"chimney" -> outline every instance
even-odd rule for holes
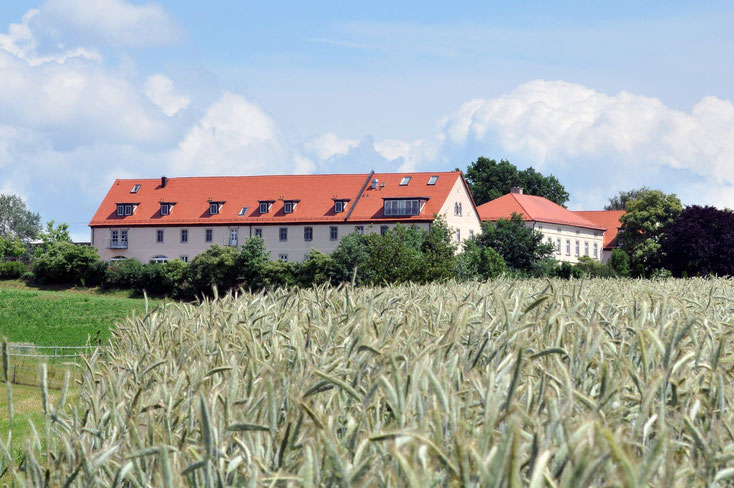
[[[372,181],[371,188],[374,189],[372,190],[377,189],[379,181],[378,179],[373,179]]]
[[[523,194],[523,188],[519,187],[512,187],[510,191],[511,193],[518,194]]]
[[[164,188],[166,187],[168,180],[169,179],[165,176],[162,176],[161,179],[161,187]]]

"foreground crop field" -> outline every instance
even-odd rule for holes
[[[372,289],[328,288],[219,299],[196,306],[175,304],[125,321],[113,334],[114,353],[90,361],[72,406],[61,396],[56,405],[41,396],[46,427],[25,441],[25,463],[2,466],[17,483],[90,486],[215,486],[220,485],[341,486],[724,486],[734,481],[734,435],[732,330],[734,322],[734,282],[727,280],[647,281],[499,281],[489,283],[418,286]]]

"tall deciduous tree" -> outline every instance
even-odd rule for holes
[[[648,276],[655,270],[662,266],[661,253],[661,242],[667,230],[671,226],[682,210],[682,205],[678,197],[674,194],[666,194],[658,190],[646,190],[639,193],[636,198],[626,201],[626,212],[621,218],[623,232],[619,234],[619,241],[630,257],[632,273],[636,276]]]
[[[529,271],[533,268],[534,264],[540,260],[552,255],[554,246],[542,243],[543,235],[527,226],[518,214],[514,213],[510,219],[500,219],[495,222],[487,222],[482,224],[482,233],[474,238],[477,245],[481,248],[491,248],[498,252],[508,267],[518,270]]]
[[[565,205],[569,198],[569,194],[554,175],[544,176],[531,167],[518,172],[517,167],[506,160],[497,161],[480,156],[476,161],[470,164],[464,173],[476,204],[480,205],[510,192],[512,187],[523,187],[524,193],[544,197],[560,205]]]
[[[41,230],[40,215],[29,210],[22,198],[16,195],[12,195],[0,194],[0,236],[4,237],[17,238],[23,241],[28,241],[36,237]]]
[[[728,210],[720,210],[713,207],[690,206],[684,209],[667,231],[661,243],[661,248],[664,266],[676,276],[705,276],[709,275],[728,276],[734,276],[734,211]]]
[[[644,186],[638,189],[634,189],[627,191],[621,191],[616,195],[609,199],[609,204],[604,207],[605,210],[625,210],[627,202],[636,198],[646,191],[651,191],[648,187]]]

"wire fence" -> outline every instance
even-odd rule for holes
[[[50,389],[62,389],[66,372],[69,372],[71,381],[80,377],[82,364],[81,358],[89,356],[95,352],[105,353],[108,347],[99,345],[79,346],[39,346],[32,344],[18,344],[8,343],[9,364],[8,379],[12,384],[31,386],[41,386],[41,363],[47,363],[47,384]]]

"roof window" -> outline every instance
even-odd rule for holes
[[[249,207],[246,206],[241,208],[238,214],[240,216],[245,216],[249,208]]]
[[[137,193],[139,190],[141,186],[140,184],[135,184],[131,190],[130,193]]]
[[[429,178],[427,185],[435,185],[438,179],[438,175],[434,175]]]
[[[400,186],[407,186],[409,183],[411,179],[411,177],[409,176],[404,176],[401,181],[400,184]]]

